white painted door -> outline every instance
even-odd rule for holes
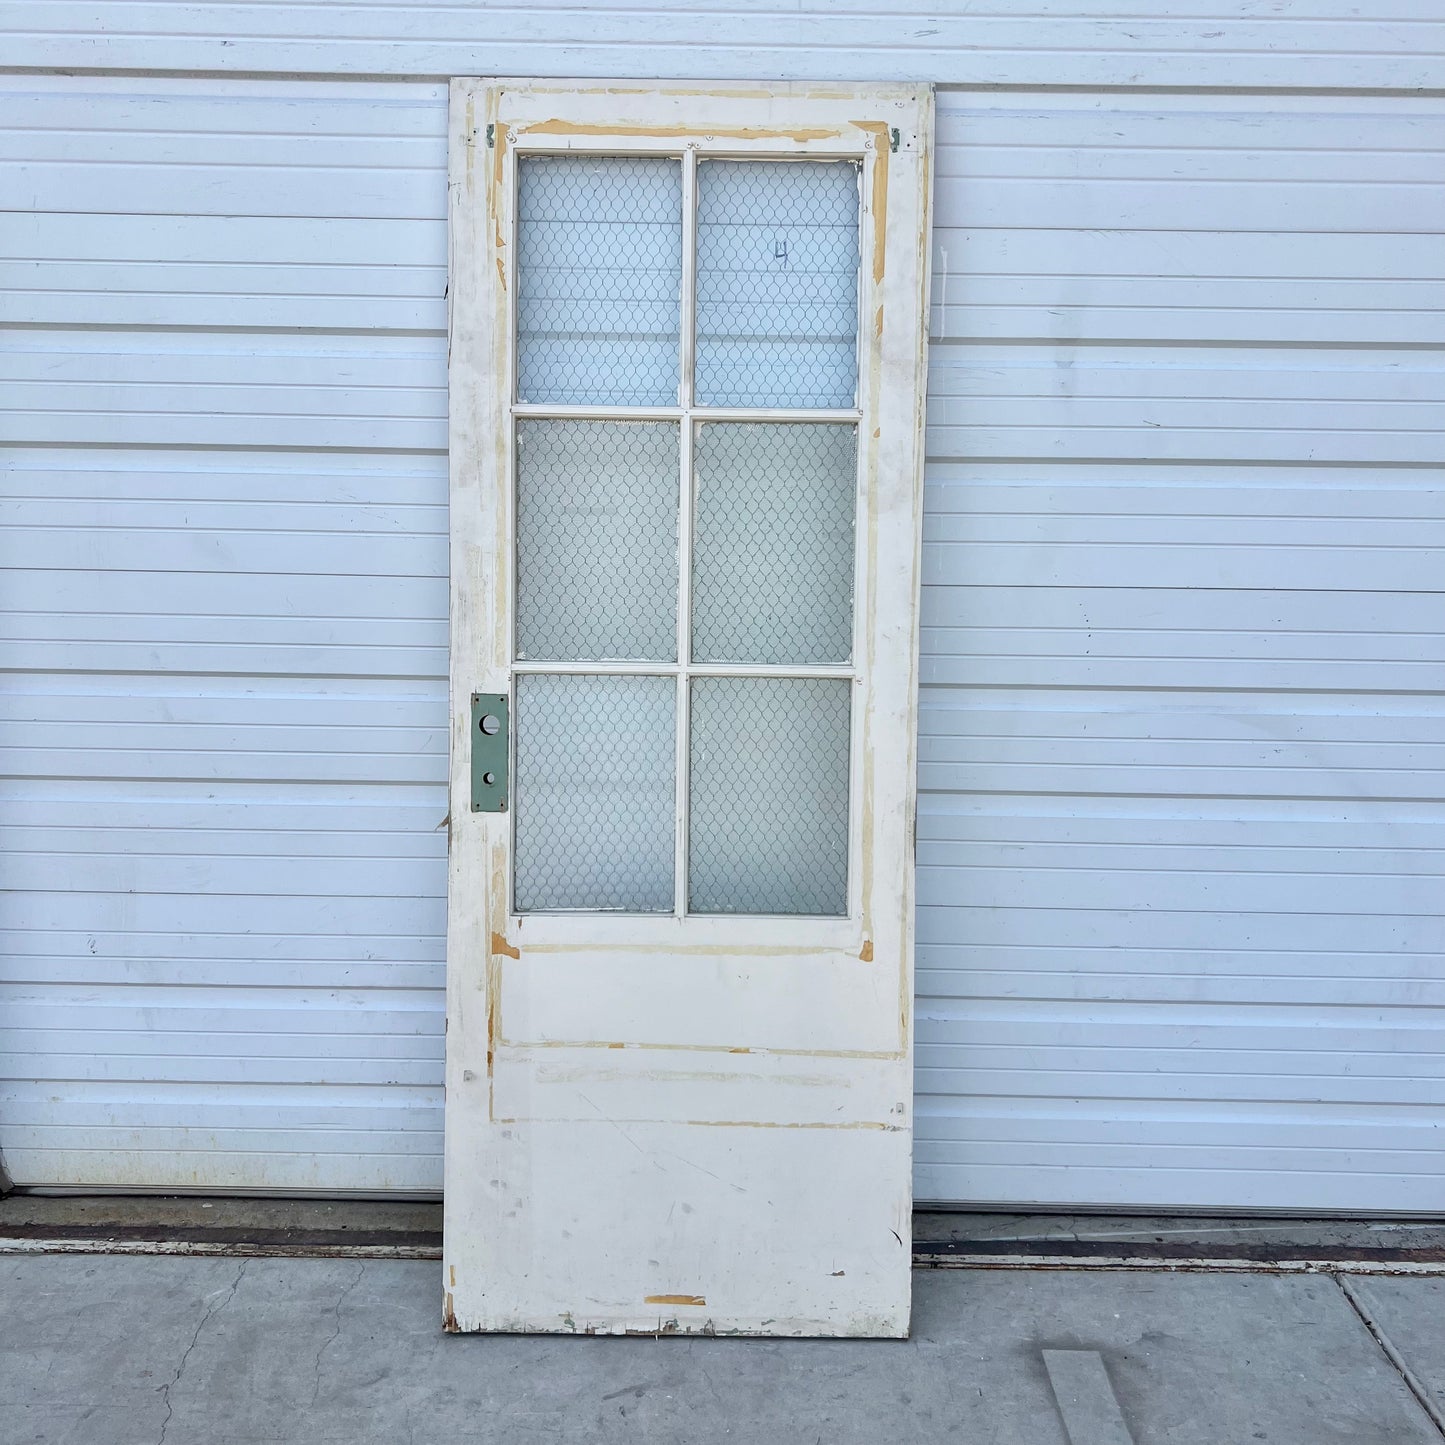
[[[446,1322],[451,1329],[899,1335],[909,1322],[913,799],[930,94],[914,88],[564,86],[460,81],[452,100],[452,771],[446,1143]]]

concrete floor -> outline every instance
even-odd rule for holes
[[[1418,1397],[1445,1408],[1445,1282],[1434,1278],[1091,1270],[928,1270],[915,1273],[915,1335],[906,1343],[444,1336],[439,1329],[440,1279],[433,1261],[28,1254],[0,1256],[0,1441],[5,1445],[291,1445],[405,1445],[442,1440],[520,1445],[623,1442],[755,1445],[1234,1445],[1438,1445],[1445,1438]]]

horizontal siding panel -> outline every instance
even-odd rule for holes
[[[1045,1208],[1085,1197],[1106,1208],[1190,1213],[1197,1198],[1211,1189],[1211,1165],[1161,1167],[1157,1158],[1117,1146],[1108,1150],[1108,1163],[1089,1166],[1053,1163],[1046,1157],[1036,1165],[1015,1166],[972,1157],[965,1162],[939,1155],[950,1151],[915,1149],[915,1170],[931,1192],[916,1194],[918,1206],[961,1199],[998,1202],[1037,1197]],[[1312,1211],[1370,1217],[1378,1213],[1379,1181],[1374,1172],[1302,1171],[1268,1167],[1245,1168],[1238,1165],[1231,1171],[1232,1209],[1275,1212],[1280,1194],[1309,1199]],[[1396,1211],[1432,1216],[1438,1211],[1440,1183],[1435,1175],[1394,1176],[1391,1195]],[[919,1130],[932,1132],[933,1122],[920,1119]]]
[[[1,436],[19,444],[305,448],[444,452],[446,444],[445,339],[269,336],[244,342],[182,333],[146,333],[120,344],[103,333],[36,332],[0,353],[0,382],[4,383],[8,407],[0,415]]]
[[[447,482],[444,458],[373,457],[358,453],[270,452],[263,456],[240,456],[226,452],[114,451],[98,457],[82,450],[17,448],[11,452],[6,495],[14,501],[41,501],[64,507],[78,502],[161,503],[219,502],[234,506],[312,508],[308,511],[283,515],[321,518],[376,517],[383,525],[404,516],[423,530],[446,530]],[[424,517],[401,508],[430,508],[436,516],[429,528]]]
[[[1044,866],[1028,856],[1011,858],[1006,866],[963,866],[947,852],[928,851],[920,861],[917,886],[920,907],[1029,908],[1043,900],[1052,909],[1226,912],[1236,915],[1300,913],[1310,916],[1356,914],[1367,918],[1412,916],[1441,920],[1439,877],[1289,873],[1133,870],[1126,872],[1100,866],[1089,869]]]
[[[1322,972],[1322,962],[1315,953],[1252,951],[1230,954],[1203,949],[1166,951],[1016,949],[992,957],[986,949],[940,946],[919,950],[918,989],[933,998],[966,1000],[1000,998],[1287,1005],[1324,1008],[1341,1005],[1386,1008],[1445,1005],[1445,978],[1437,960],[1428,956],[1374,955],[1324,958],[1323,966],[1345,961],[1356,973],[1350,981]],[[1420,1084],[1419,1058],[1408,1055],[1399,1066],[1410,1080]],[[1348,1078],[1332,1063],[1321,1063],[1322,1076],[1338,1080]],[[1207,1071],[1200,1075],[1206,1088],[1211,1077]]]
[[[278,1015],[269,1027],[228,1027],[219,1041],[212,1030],[191,1028],[192,1018],[165,1016],[171,1027],[163,1032],[148,1025],[90,1030],[86,1040],[64,1022],[45,1024],[46,1015],[27,1020],[27,1028],[0,1031],[0,1045],[18,1056],[27,1045],[36,1054],[64,1053],[94,1042],[103,1045],[106,1057],[156,1060],[149,1078],[199,1069],[216,1053],[259,1061],[277,1058],[315,1066],[334,1059],[365,1060],[381,1057],[434,1063],[442,1058],[442,1035],[394,1029],[380,1038],[376,1029],[344,1029],[333,1019],[331,1029],[275,1031]]]
[[[7,654],[13,667],[24,671],[53,670],[59,661],[81,675],[107,669],[138,672],[156,668],[175,674],[213,673],[228,677],[254,677],[260,668],[275,676],[334,677],[344,684],[355,678],[377,676],[413,680],[437,677],[438,663],[435,653],[413,647],[382,648],[333,643],[278,646],[273,653],[268,643],[242,642],[231,645],[171,643],[74,642],[60,650],[51,640],[8,643]]]
[[[100,637],[105,635],[102,612],[113,607],[113,617],[133,619],[129,624],[112,621],[114,627],[143,625],[134,619],[146,616],[169,622],[174,637],[194,637],[196,628],[223,625],[223,619],[236,619],[236,626],[249,617],[258,627],[267,620],[324,621],[340,624],[360,619],[401,624],[445,625],[446,589],[445,577],[377,577],[364,589],[352,588],[324,575],[265,572],[181,572],[97,567],[79,570],[14,569],[0,583],[14,613],[90,618]],[[11,622],[15,636],[32,636],[22,615]]]
[[[103,1152],[118,1150],[169,1152],[205,1147],[207,1140],[216,1152],[246,1152],[259,1156],[274,1146],[274,1133],[262,1119],[254,1129],[220,1124],[179,1127],[137,1123],[124,1126],[97,1124],[64,1125],[51,1122],[41,1126],[18,1122],[12,1127],[17,1148],[23,1151],[31,1141],[53,1132],[56,1143]],[[347,1126],[317,1128],[304,1126],[296,1131],[296,1145],[323,1154],[338,1146],[344,1151],[363,1151],[370,1148],[383,1155],[427,1155],[440,1147],[441,1128],[424,1131],[416,1127],[416,1119],[397,1120],[403,1127],[371,1131],[359,1120]]]
[[[43,527],[15,528],[11,534],[27,559],[42,568],[59,570],[206,573],[226,572],[253,575],[303,574],[358,579],[376,575],[406,578],[446,577],[447,559],[442,539],[399,532],[378,533],[364,539],[328,533],[308,535],[259,529],[209,533],[190,529],[176,516],[169,527],[98,528],[80,533]]]
[[[8,926],[21,930],[112,931],[154,933],[219,932],[248,937],[254,920],[264,920],[267,933],[305,937],[336,933],[357,941],[371,935],[401,940],[445,933],[445,899],[388,895],[356,898],[300,893],[284,895],[268,892],[233,896],[224,913],[218,913],[214,900],[183,891],[161,893],[93,892],[86,894],[46,891],[17,894],[6,907]],[[436,1001],[432,1002],[436,1019],[443,1017]]]
[[[477,10],[458,5],[366,4],[161,3],[131,0],[99,10],[87,0],[50,0],[0,9],[0,29],[13,64],[40,67],[435,76],[476,73],[480,55],[489,74],[595,77],[696,76],[724,80],[756,75],[807,80],[931,78],[945,84],[1136,86],[1177,84],[1183,63],[1197,86],[1416,88],[1434,84],[1432,65],[1445,49],[1439,15],[1425,0],[1393,0],[1389,15],[1373,21],[1334,0],[1316,0],[1288,15],[1261,16],[1249,0],[1170,0],[1144,16],[1121,17],[1117,4],[1072,0],[1064,5],[996,0],[984,10],[903,17],[867,1],[784,11],[762,0],[728,6],[627,8],[615,0],[582,13],[563,1]]]
[[[1253,1101],[1265,1090],[1282,1103],[1319,1105],[1323,1116],[1344,1108],[1389,1109],[1437,1108],[1445,1104],[1445,1087],[1437,1082],[1424,1089],[1415,1080],[1351,1075],[1343,1079],[1331,1070],[1294,1076],[1224,1069],[1206,1075],[1192,1054],[1177,1062],[1175,1070],[1141,1059],[1136,1073],[1120,1062],[1105,1070],[1097,1067],[1097,1058],[1086,1055],[1041,1058],[1018,1055],[995,1062],[1001,1050],[982,1050],[979,1057],[955,1062],[922,1050],[916,1062],[917,1085],[928,1092],[978,1098],[996,1098],[1001,1092],[1020,1099],[1049,1099],[1067,1095],[1078,1099],[1153,1102],[1173,1099],[1221,1104]]]
[[[20,954],[0,961],[0,982],[13,985],[58,984],[172,988],[179,987],[210,988],[244,986],[309,990],[411,988],[429,990],[444,987],[444,963],[400,960],[335,961],[294,959],[235,959],[193,960],[107,957],[88,953],[81,955],[44,954],[31,956]],[[252,1069],[258,1077],[270,1077],[268,1060],[237,1056],[234,1061],[238,1070]],[[47,1069],[67,1070],[72,1065],[46,1051],[30,1055]],[[113,1077],[144,1077],[145,1058],[128,1061],[125,1072]],[[87,1056],[97,1069],[93,1077],[107,1077],[108,1057]],[[304,1066],[288,1067],[287,1078]],[[375,1060],[360,1060],[368,1066]]]
[[[1438,594],[1442,585],[1438,561],[1427,549],[1312,545],[1268,549],[1240,545],[1197,545],[1182,541],[1171,545],[1003,543],[934,543],[923,551],[924,585],[953,585],[963,576],[986,586],[1028,586],[1085,589],[1123,585],[1127,579],[1143,590],[1171,588],[1320,590],[1333,578],[1349,579],[1349,589],[1367,592],[1394,591]],[[945,659],[938,658],[936,671],[948,672]]]
[[[445,859],[307,858],[304,872],[282,858],[265,855],[241,858],[178,858],[174,855],[151,856],[140,851],[109,857],[63,851],[35,851],[8,858],[4,867],[9,888],[84,893],[129,893],[183,890],[189,895],[221,898],[297,894],[311,897],[318,888],[331,898],[445,897]]]
[[[1111,909],[1053,908],[1042,894],[1027,908],[996,908],[938,903],[918,915],[918,944],[949,944],[963,940],[980,947],[1116,947],[1136,949],[1175,949],[1195,947],[1206,938],[1211,948],[1230,951],[1258,948],[1266,950],[1309,947],[1362,955],[1402,952],[1435,955],[1441,950],[1442,926],[1439,917],[1320,913],[1307,923],[1294,913],[1264,912],[1241,914],[1211,907],[1188,911],[1158,911],[1143,905]],[[1436,1063],[1445,1063],[1445,1053],[1437,1050]]]
[[[363,1086],[417,1086],[435,1089],[438,1098],[432,1104],[413,1103],[412,1108],[439,1110],[444,1064],[439,1054],[435,1059],[370,1058],[326,1061],[318,1078],[318,1060],[257,1059],[216,1055],[188,1060],[173,1059],[166,1084],[182,1086],[329,1086],[333,1088]],[[82,1084],[155,1084],[155,1068],[146,1055],[97,1057],[90,1054],[47,1054],[31,1057],[47,1071],[35,1079],[32,1094],[58,1080],[73,1087]]]
[[[186,1132],[158,1147],[153,1135],[143,1139],[110,1132],[79,1137],[52,1130],[29,1130],[11,1134],[6,1161],[24,1176],[53,1182],[57,1187],[174,1190],[217,1192],[340,1195],[439,1196],[442,1185],[440,1134],[435,1134],[434,1153],[382,1152],[382,1140],[349,1137],[343,1142],[325,1133],[299,1133],[288,1141],[297,1147],[283,1151],[263,1146],[253,1152],[237,1151],[203,1131]]]

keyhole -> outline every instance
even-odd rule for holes
[[[486,714],[479,719],[479,728],[481,732],[489,736],[494,736],[499,732],[501,723],[498,715]]]

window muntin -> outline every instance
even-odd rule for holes
[[[841,917],[847,913],[853,728],[858,419],[859,163],[851,160],[730,160],[686,154],[674,158],[523,154],[518,161],[515,451],[516,579],[513,669],[517,688],[513,903],[517,912],[613,911]],[[675,445],[676,474],[669,488],[659,459]],[[658,684],[672,694],[665,724]]]

